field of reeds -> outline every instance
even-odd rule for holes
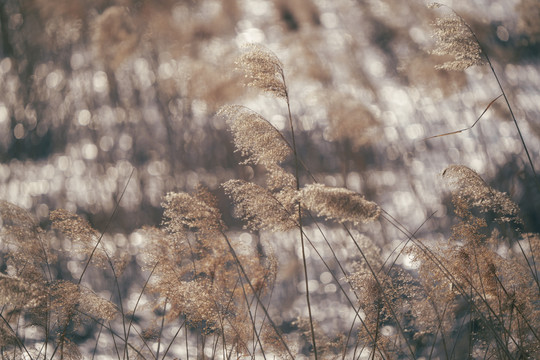
[[[534,1],[425,4],[420,2],[332,0],[79,1],[3,0],[0,4],[0,351],[1,359],[532,359],[540,358],[540,178],[539,72],[540,3]]]

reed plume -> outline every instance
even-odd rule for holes
[[[260,164],[268,167],[274,164],[280,164],[290,156],[292,152],[286,141],[278,130],[274,126],[261,116],[250,109],[243,106],[234,105],[224,107],[217,113],[225,117],[231,131],[236,149],[245,159],[244,163],[248,163],[256,165]]]
[[[469,27],[462,18],[453,13],[446,16],[437,18],[433,24],[434,28],[434,36],[436,40],[435,48],[430,52],[435,55],[448,56],[453,59],[448,61],[440,65],[436,65],[437,69],[461,71],[475,65],[481,65],[486,64],[480,45]],[[441,7],[442,5],[435,3],[431,7]]]
[[[284,79],[283,65],[277,56],[264,47],[253,44],[245,45],[246,50],[237,61],[237,65],[240,70],[245,72],[248,86],[256,87],[279,98],[287,98],[287,90]]]
[[[349,221],[356,225],[377,219],[380,214],[380,210],[376,203],[367,200],[361,195],[352,191],[342,188],[336,188],[330,187],[320,184],[309,184],[302,188],[301,193],[302,202],[308,210],[314,212],[318,215],[341,223]]]
[[[474,170],[462,165],[451,165],[444,170],[443,177],[449,183],[454,199],[454,203],[458,205],[458,209],[463,209],[464,205],[467,209],[474,207],[485,213],[490,211],[495,213],[497,221],[506,222],[515,222],[517,225],[521,223],[518,206],[511,200],[507,194],[498,191],[488,186],[485,182]]]

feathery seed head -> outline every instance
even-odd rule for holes
[[[296,227],[297,222],[295,217],[297,213],[295,203],[295,196],[291,196],[288,192],[282,196],[272,193],[266,189],[256,184],[239,180],[230,180],[223,184],[226,193],[232,197],[235,204],[235,216],[242,219],[247,222],[247,227],[255,230],[264,229],[268,229],[274,231],[285,231]]]
[[[320,216],[335,220],[341,223],[348,221],[352,222],[356,225],[360,223],[366,223],[374,220],[380,215],[380,209],[376,203],[367,200],[361,195],[352,191],[342,188],[334,188],[319,184],[311,184],[305,186],[301,191],[301,199],[304,206],[308,209],[315,212]]]
[[[184,193],[169,193],[164,197],[164,201],[162,205],[165,209],[164,214],[164,224],[171,233],[181,233],[188,229],[209,233],[219,231],[223,229],[224,225],[221,220],[221,215],[218,209],[214,205],[209,193],[200,189],[198,194],[194,196]]]
[[[99,234],[95,229],[93,229],[87,221],[79,216],[64,209],[58,209],[51,212],[50,219],[52,221],[53,227],[59,230],[73,241],[80,242],[86,244],[94,242],[97,238]]]
[[[0,307],[15,305],[22,308],[32,308],[38,306],[44,298],[44,292],[42,288],[36,284],[29,283],[23,279],[14,276],[10,276],[0,273]]]
[[[118,311],[117,307],[110,301],[100,296],[94,292],[90,289],[85,287],[81,287],[81,295],[79,301],[79,308],[83,313],[92,315],[93,317],[109,321],[113,319],[117,315]]]
[[[54,312],[58,319],[59,323],[65,323],[68,319],[73,317],[74,312],[80,300],[80,286],[72,282],[64,280],[59,280],[52,283],[49,289],[50,301],[50,310]]]
[[[271,93],[277,97],[287,98],[287,90],[284,81],[284,74],[282,64],[275,54],[268,50],[260,46],[253,44],[246,45],[247,51],[241,55],[236,64],[240,70],[243,70],[248,81],[247,85],[259,88],[265,92]]]
[[[31,277],[35,274],[41,273],[41,265],[53,260],[54,256],[50,252],[48,244],[43,241],[41,230],[31,215],[25,210],[17,206],[6,201],[0,200],[0,244],[9,246],[8,256],[12,265],[17,269],[16,273],[20,276],[22,272]]]
[[[94,249],[100,238],[99,233],[84,219],[79,216],[64,209],[58,209],[51,212],[50,219],[52,222],[52,227],[57,229],[72,242],[75,247],[74,251],[88,256],[92,256],[92,260],[95,265],[104,268],[108,267],[109,256],[107,255],[103,246],[98,247],[95,252]]]
[[[5,230],[19,228],[26,231],[30,234],[34,234],[36,230],[37,226],[36,222],[30,215],[27,211],[13,204],[3,200],[0,200],[0,229]]]
[[[503,222],[510,222],[521,223],[519,216],[519,208],[507,195],[492,188],[484,182],[484,181],[476,172],[465,166],[461,165],[451,165],[443,171],[443,177],[448,181],[454,197],[454,204],[469,207],[477,207],[483,212],[493,211],[498,215],[497,220]]]
[[[448,55],[454,58],[454,60],[448,61],[435,67],[439,69],[461,71],[475,65],[481,65],[485,64],[480,45],[471,30],[462,18],[453,13],[444,17],[437,18],[433,24],[434,28],[434,36],[436,40],[436,44],[435,48],[431,53],[435,55],[439,55],[443,56]],[[440,4],[434,4],[435,7],[440,7]]]
[[[224,115],[232,133],[236,148],[242,155],[246,157],[245,163],[260,164],[265,166],[269,166],[283,162],[290,155],[291,150],[284,138],[276,128],[260,115],[244,106],[235,105],[223,107],[218,114]]]
[[[296,179],[294,175],[289,172],[285,171],[280,165],[274,164],[267,167],[268,175],[267,173],[266,185],[268,189],[273,192],[280,192],[292,190],[296,191]]]

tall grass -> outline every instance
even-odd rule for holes
[[[194,193],[172,192],[163,196],[163,220],[159,226],[140,229],[136,235],[145,240],[139,262],[146,276],[133,301],[126,300],[122,285],[125,267],[130,258],[110,252],[103,236],[81,217],[62,209],[51,212],[51,229],[43,229],[26,211],[5,201],[0,202],[1,235],[5,262],[0,274],[0,353],[2,358],[54,359],[93,357],[102,352],[119,359],[213,358],[220,359],[244,358],[263,359],[309,357],[317,359],[464,359],[523,359],[540,357],[540,284],[536,262],[540,255],[540,235],[526,233],[520,210],[508,194],[487,184],[478,173],[463,165],[449,165],[441,175],[451,190],[455,221],[451,237],[443,241],[419,238],[397,220],[400,214],[392,214],[360,193],[318,182],[300,157],[294,103],[289,94],[286,72],[278,56],[261,46],[247,46],[236,66],[245,73],[248,84],[275,98],[287,116],[288,130],[282,132],[261,115],[244,106],[227,105],[215,116],[229,126],[235,148],[246,164],[265,174],[260,182],[234,178],[221,185],[233,205],[232,213],[252,234],[250,241],[227,228],[223,211],[213,193],[201,186]],[[440,67],[459,71],[488,62],[508,107],[535,178],[535,170],[512,108],[487,54],[466,22],[454,13],[435,22],[438,41],[435,53],[453,57]],[[280,256],[262,235],[267,231],[289,236],[300,248],[301,267],[294,269],[303,279],[301,304],[305,309],[297,319],[287,324],[274,291],[279,290]],[[317,320],[325,299],[315,296],[309,280],[320,276],[315,269],[324,268],[338,293],[335,304],[350,314],[346,324],[339,324],[339,332],[329,333],[329,327]],[[405,238],[385,259],[374,241],[361,233],[364,225],[378,219],[386,220]],[[114,283],[114,292],[99,294],[88,279],[92,271],[107,273]],[[338,242],[329,233],[329,225],[342,235],[340,240],[354,248],[356,263],[345,263]],[[82,331],[95,331],[92,352],[82,353],[77,339]],[[57,269],[63,265],[77,269],[78,278],[65,279]],[[59,241],[70,242],[69,250],[62,252],[52,245]],[[404,266],[401,258],[412,262],[415,266]],[[108,221],[114,221],[115,210]]]

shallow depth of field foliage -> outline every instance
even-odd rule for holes
[[[415,0],[162,0],[1,0],[0,5],[0,358],[10,359],[540,359],[540,133],[540,1],[530,0],[427,3]]]

